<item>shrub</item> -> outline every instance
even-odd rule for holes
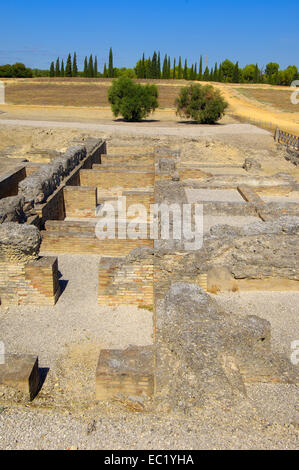
[[[179,115],[203,124],[212,124],[219,120],[224,114],[225,109],[228,105],[222,96],[220,92],[211,85],[207,85],[203,86],[199,85],[189,85],[191,86],[182,88],[179,96],[176,100],[177,115]]]
[[[154,85],[143,85],[134,83],[129,77],[122,77],[115,81],[114,81],[108,92],[108,99],[111,104],[112,111],[115,117],[121,115],[127,121],[140,121],[146,117],[158,107],[158,88]]]

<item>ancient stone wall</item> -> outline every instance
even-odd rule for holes
[[[5,223],[0,226],[0,299],[2,305],[36,304],[39,305],[54,305],[59,295],[59,288],[57,259],[52,257],[40,258],[38,255],[41,239],[39,231],[35,226],[23,224],[11,223]]]
[[[81,186],[95,186],[101,189],[110,189],[114,187],[120,187],[124,189],[130,189],[132,188],[153,186],[154,182],[154,171],[138,170],[121,170],[104,169],[100,170],[80,170],[80,180]]]
[[[137,305],[139,307],[149,307],[153,308],[154,301],[153,282],[153,250],[148,248],[143,248],[132,251],[126,258],[102,258],[99,267],[99,279],[98,300],[99,304],[114,306],[121,304]]]

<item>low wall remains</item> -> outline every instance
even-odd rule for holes
[[[54,305],[59,296],[60,291],[59,287],[57,258],[53,257],[39,257],[38,253],[41,241],[40,232],[35,226],[31,225],[12,223],[5,223],[0,226],[0,297],[1,305],[14,305],[25,304],[48,305]]]
[[[146,187],[154,185],[155,176],[154,171],[146,170],[122,170],[103,169],[99,170],[80,170],[80,182],[81,186],[97,187],[101,189],[109,190],[114,187],[120,187],[125,189],[129,189],[139,187]]]
[[[102,257],[99,268],[99,278],[98,301],[99,305],[105,305],[114,306],[124,304],[135,305],[139,307],[153,308],[154,300],[154,295],[153,272],[154,268],[153,259],[153,250],[149,248],[143,248],[132,251],[126,258],[116,258]]]

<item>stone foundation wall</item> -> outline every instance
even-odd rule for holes
[[[152,307],[154,303],[153,270],[154,270],[153,257],[153,251],[148,249],[137,250],[137,257],[133,252],[126,258],[102,258],[99,268],[99,278],[98,303],[104,305],[115,306],[121,304],[135,305],[139,307]]]
[[[58,266],[56,257],[39,257],[38,254],[40,243],[40,236],[39,231],[36,227],[14,223],[6,223],[1,225],[0,234],[0,299],[2,305],[36,304],[37,305],[54,305],[59,295]]]
[[[65,186],[63,193],[64,197],[65,217],[92,217],[96,216],[97,198],[97,189],[93,187],[69,186]]]
[[[103,256],[112,256],[117,257],[120,255],[127,255],[132,250],[139,247],[153,247],[153,241],[145,239],[143,240],[133,240],[129,239],[123,240],[115,238],[116,239],[111,239],[101,240],[96,237],[94,231],[89,233],[87,232],[52,231],[42,231],[42,239],[41,252],[53,253],[90,254],[97,254]]]
[[[154,182],[154,171],[132,170],[109,170],[103,169],[101,170],[80,170],[80,182],[81,186],[97,187],[100,189],[110,189],[114,187],[120,187],[126,189],[141,187],[139,188],[153,186]]]

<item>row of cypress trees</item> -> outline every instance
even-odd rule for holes
[[[230,67],[229,81],[236,83],[239,83],[242,77],[242,71],[239,67],[238,61],[235,65],[227,61],[227,60],[210,68],[207,66],[203,70],[203,57],[200,55],[200,61],[189,66],[186,58],[183,65],[181,56],[177,61],[174,57],[172,69],[170,56],[165,55],[162,67],[161,66],[161,62],[160,53],[154,52],[152,58],[145,59],[145,55],[143,54],[142,59],[137,62],[135,69],[136,77],[143,79],[147,78],[158,79],[179,79],[192,80],[215,81],[219,82],[228,81],[228,75],[227,68]],[[256,64],[253,80],[257,83],[260,81],[261,72]]]
[[[75,77],[79,75],[90,78],[99,76],[98,71],[98,64],[97,55],[93,58],[92,53],[89,57],[85,56],[84,62],[83,73],[78,71],[77,60],[76,52],[74,52],[73,57],[69,53],[65,66],[62,58],[61,62],[59,56],[56,61],[51,62],[50,69],[50,77]],[[104,66],[103,76],[113,78],[115,75],[115,71],[113,65],[113,53],[112,48],[110,48],[109,55],[109,63],[107,68],[106,62]]]

